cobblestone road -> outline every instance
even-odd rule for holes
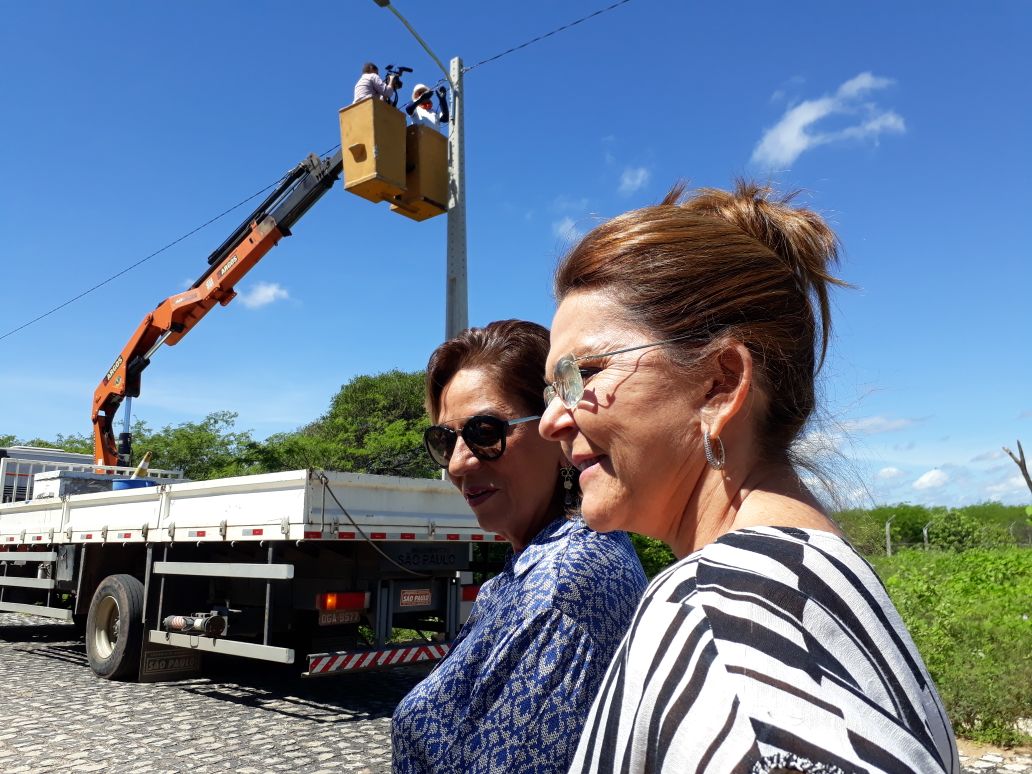
[[[397,702],[426,672],[426,668],[407,668],[335,678],[301,679],[260,662],[227,658],[204,677],[171,683],[145,684],[111,682],[96,679],[88,668],[83,641],[76,639],[71,625],[13,614],[0,614],[0,771],[9,774],[45,772],[282,772],[390,772],[389,718]]]
[[[377,774],[390,771],[389,718],[397,701],[427,672],[426,668],[409,668],[337,678],[305,680],[255,661],[225,659],[205,677],[171,683],[143,684],[110,682],[96,679],[87,666],[84,643],[75,638],[71,625],[0,612],[0,770],[5,774],[34,774],[46,772],[240,772],[244,774],[285,771],[318,774],[357,772]],[[962,757],[965,772],[984,774],[1032,772],[1032,755],[976,751]]]

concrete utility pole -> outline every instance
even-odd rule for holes
[[[888,519],[885,524],[886,552],[887,557],[892,555],[891,539],[891,535],[890,528],[891,522],[897,517],[894,515]]]
[[[447,235],[446,314],[445,339],[451,339],[468,326],[467,251],[466,212],[464,166],[464,133],[463,120],[464,104],[462,59],[457,57],[450,61],[450,78],[452,86],[452,109],[448,148],[449,188]]]
[[[451,126],[448,136],[448,155],[449,189],[447,233],[445,339],[450,339],[468,327],[467,252],[464,164],[463,96],[463,70],[461,58],[456,57],[450,61],[450,72],[411,25],[388,0],[373,0],[380,7],[387,8],[398,18],[442,71],[451,88],[452,96]]]

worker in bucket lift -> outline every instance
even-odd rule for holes
[[[395,93],[402,85],[401,81],[397,74],[389,73],[386,82],[380,78],[378,67],[372,63],[365,63],[362,69],[362,73],[355,86],[353,104],[370,97],[376,97],[389,102],[395,98]]]
[[[438,86],[436,90],[438,105],[438,111],[433,111],[433,97],[435,92],[423,84],[417,84],[414,88],[412,94],[412,101],[404,105],[404,110],[410,118],[412,125],[421,125],[447,132],[443,126],[449,122],[449,114],[446,88],[442,85]]]

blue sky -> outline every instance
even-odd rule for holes
[[[1026,3],[854,4],[680,3],[636,0],[466,74],[470,323],[517,316],[549,324],[553,310],[549,279],[558,258],[577,236],[608,217],[658,200],[675,180],[724,188],[738,175],[769,179],[827,217],[844,243],[841,276],[858,288],[835,294],[836,330],[823,380],[828,416],[814,433],[844,454],[841,495],[865,488],[873,501],[957,505],[989,499],[1028,503],[1029,493],[1001,447],[1022,438],[1032,454],[1032,273],[1028,235],[1032,123],[1028,95],[1030,7]],[[2,208],[0,336],[155,251],[275,180],[311,152],[323,153],[339,142],[336,112],[347,103],[362,61],[414,66],[406,85],[438,80],[434,65],[393,15],[369,2],[79,3],[56,1],[6,4],[0,36]],[[180,344],[157,353],[133,412],[155,428],[231,409],[258,438],[317,419],[341,385],[357,374],[422,367],[444,332],[445,218],[417,224],[344,192],[338,184],[240,284],[238,300],[214,311]],[[26,437],[88,432],[92,390],[145,313],[200,275],[207,256],[250,210],[242,208],[64,309],[0,341],[0,432]],[[397,6],[444,60],[460,55],[468,66],[610,4],[604,0],[506,3],[398,1]]]

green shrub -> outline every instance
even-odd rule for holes
[[[676,557],[665,543],[655,539],[632,533],[631,539],[643,567],[646,577],[650,580],[661,571],[676,561]]]
[[[1018,720],[1032,717],[1032,590],[1032,551],[1014,548],[945,552],[903,551],[892,557],[876,557],[872,559],[937,685],[957,734],[987,743],[1012,744],[1029,741],[1015,728]]]
[[[859,552],[866,556],[877,556],[885,553],[885,526],[891,519],[890,530],[893,551],[924,545],[924,529],[928,530],[929,546],[934,549],[960,551],[975,548],[990,548],[1029,543],[1032,539],[1032,527],[1028,527],[1023,509],[1018,506],[1006,506],[999,503],[991,502],[961,508],[929,507],[905,503],[877,507],[869,510],[863,509],[844,510],[832,516]]]
[[[870,511],[861,509],[851,509],[834,514],[833,518],[857,550],[864,556],[870,556],[883,554],[885,549],[884,528],[884,520],[879,520],[879,516]]]
[[[929,543],[939,549],[951,551],[965,551],[978,548],[997,547],[1014,544],[1014,538],[996,523],[979,519],[978,516],[964,509],[948,511],[929,527]]]

